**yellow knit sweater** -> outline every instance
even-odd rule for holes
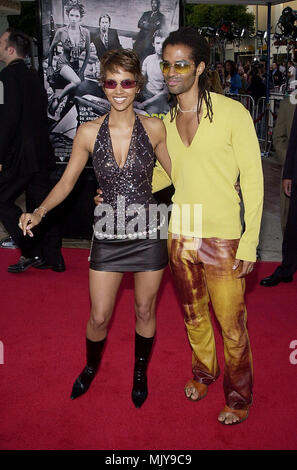
[[[213,108],[213,122],[204,116],[190,146],[186,147],[183,143],[177,130],[175,120],[170,123],[170,113],[165,117],[164,122],[167,132],[167,144],[172,163],[172,182],[158,162],[153,175],[153,193],[173,184],[176,190],[172,199],[173,205],[173,210],[169,228],[169,232],[202,238],[216,237],[226,239],[240,239],[237,255],[238,259],[250,261],[255,261],[263,206],[263,177],[260,150],[252,119],[248,111],[239,103],[222,95],[211,93]],[[234,187],[239,175],[245,211],[245,229],[243,235],[240,219],[240,199]],[[199,222],[199,215],[203,216]]]

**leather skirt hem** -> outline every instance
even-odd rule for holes
[[[157,271],[163,269],[167,266],[168,262],[167,239],[141,239],[120,241],[115,240],[101,241],[94,238],[90,256],[90,269],[97,271],[114,272],[144,272]]]
[[[144,267],[139,267],[139,265],[129,266],[128,265],[124,266],[118,266],[114,265],[111,267],[108,263],[108,265],[92,263],[90,263],[90,269],[97,271],[110,272],[150,272],[157,271],[163,269],[167,266],[167,263],[163,265],[151,266],[147,269]]]

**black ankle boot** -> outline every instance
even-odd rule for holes
[[[96,374],[99,364],[101,360],[102,352],[106,339],[99,341],[94,342],[86,338],[87,364],[79,376],[74,383],[71,395],[72,400],[80,396],[85,393],[89,389],[90,385]]]
[[[140,408],[146,399],[148,394],[147,381],[147,376],[146,374],[148,362],[152,347],[154,339],[154,337],[148,338],[143,337],[135,333],[135,359],[134,376],[132,394],[132,400],[136,408]]]

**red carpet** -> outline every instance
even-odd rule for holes
[[[148,449],[152,450],[235,449],[297,449],[296,425],[297,421],[297,365],[290,363],[290,343],[297,338],[297,281],[272,288],[264,288],[258,285],[258,279],[272,272],[276,263],[260,263],[248,281],[247,291],[248,323],[254,359],[255,378],[254,401],[248,420],[238,426],[226,427],[217,422],[217,416],[224,404],[222,377],[209,389],[208,397],[198,403],[193,403],[184,398],[183,385],[191,376],[191,355],[185,334],[183,321],[168,272],[164,278],[158,306],[158,334],[149,370],[149,398],[141,409],[135,409],[130,398],[133,368],[134,340],[133,288],[132,277],[127,276],[123,282],[100,371],[88,393],[74,402],[69,399],[73,381],[84,366],[85,356],[84,334],[89,312],[87,250],[65,249],[66,273],[42,272],[33,268],[21,275],[7,273],[6,267],[15,261],[18,255],[15,251],[1,249],[0,254],[1,303],[0,340],[4,346],[4,364],[0,364],[0,449],[98,449],[113,450]],[[223,353],[220,335],[216,330],[219,360],[223,365]]]

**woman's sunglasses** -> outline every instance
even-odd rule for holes
[[[189,72],[191,67],[194,63],[190,63],[184,60],[182,60],[174,63],[175,64],[170,64],[169,62],[165,61],[161,61],[160,63],[160,67],[163,74],[168,74],[172,66],[173,68],[174,66],[174,71],[179,74],[185,74]]]
[[[136,87],[137,82],[134,80],[129,79],[125,79],[120,82],[121,87],[124,89],[131,89]],[[117,87],[118,83],[117,81],[110,79],[103,81],[103,87],[107,89],[114,89]]]

